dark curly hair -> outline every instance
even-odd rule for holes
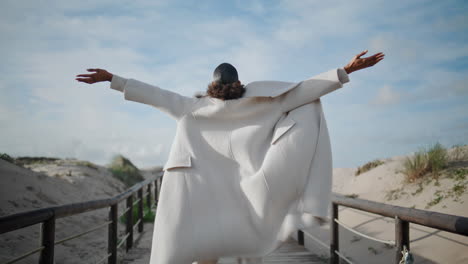
[[[236,82],[225,84],[223,84],[219,82],[213,82],[209,84],[207,89],[206,94],[196,94],[195,97],[200,98],[206,96],[217,98],[223,100],[231,100],[241,98],[246,90],[244,86],[240,81],[236,81]]]

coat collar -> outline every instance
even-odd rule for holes
[[[301,83],[296,83],[277,81],[255,81],[250,83],[245,86],[246,90],[242,98],[251,97],[275,97],[280,95],[294,88]]]

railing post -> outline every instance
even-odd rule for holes
[[[139,201],[138,204],[138,217],[139,221],[138,228],[138,232],[143,232],[143,206],[144,202],[143,195],[143,188],[145,187],[141,187],[137,192]]]
[[[335,251],[339,251],[339,228],[338,223],[334,220],[339,218],[338,217],[338,204],[336,204],[332,202],[332,209],[331,222],[332,220],[331,227],[331,232],[330,253],[330,258],[331,256],[330,263],[333,264],[338,264],[339,262],[339,257],[336,253]]]
[[[41,252],[40,254],[39,261],[40,264],[53,264],[54,262],[54,257],[55,235],[55,215],[54,215],[42,223],[41,228],[41,245],[45,247],[44,248]]]
[[[128,251],[133,245],[133,194],[129,196],[126,201],[127,208],[126,217],[126,234],[128,234],[126,241],[126,251]]]
[[[402,252],[405,245],[407,250],[409,250],[409,222],[402,220],[397,216],[395,218],[395,236],[396,252],[396,256],[395,263],[399,263],[402,258]]]
[[[111,222],[108,227],[108,254],[110,254],[108,258],[108,264],[116,264],[117,262],[117,243],[118,237],[117,239],[118,225],[118,204],[116,203],[110,207],[109,216],[109,221]]]
[[[147,191],[146,202],[149,209],[150,211],[152,207],[151,204],[152,199],[151,198],[151,191],[152,183],[149,183],[147,187]]]
[[[154,185],[154,200],[156,206],[158,202],[158,184],[159,178],[155,180]]]
[[[303,231],[299,229],[297,234],[298,240],[298,244],[302,246],[304,246],[304,233]]]

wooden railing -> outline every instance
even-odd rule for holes
[[[4,264],[14,263],[36,253],[40,253],[39,260],[39,264],[50,264],[54,263],[54,253],[55,245],[77,238],[107,226],[108,228],[108,253],[95,264],[106,262],[110,264],[117,264],[117,250],[125,243],[127,252],[133,245],[133,229],[138,226],[138,232],[143,232],[143,205],[145,197],[147,205],[151,208],[157,204],[159,191],[162,181],[162,171],[159,175],[151,177],[146,180],[136,184],[126,191],[111,198],[90,201],[46,208],[24,212],[7,216],[0,217],[0,234],[20,229],[36,224],[42,224],[41,231],[41,239],[39,247],[14,258]],[[109,207],[109,220],[99,224],[88,230],[57,241],[55,237],[55,224],[57,219],[79,214],[100,209]],[[126,231],[125,236],[118,238],[118,219],[125,215]],[[126,208],[119,216],[118,209],[118,205],[122,200],[126,200]],[[136,205],[138,209],[138,220],[134,224],[133,209]],[[154,191],[154,198],[151,197]],[[117,243],[120,238],[121,242]],[[136,197],[134,202],[135,193]]]
[[[335,194],[332,201],[331,216],[332,222],[330,227],[331,233],[329,246],[325,245],[330,250],[331,264],[339,263],[340,258],[350,263],[352,262],[339,252],[339,225],[353,232],[376,241],[395,246],[395,263],[399,263],[402,258],[402,252],[405,247],[408,251],[410,249],[409,228],[409,224],[412,223],[445,231],[461,235],[468,236],[468,218],[460,216],[452,215],[429,211],[390,205],[362,199],[353,198]],[[342,206],[368,212],[395,219],[395,241],[386,241],[370,237],[355,230],[345,225],[339,219],[338,210],[338,206]],[[298,243],[304,246],[304,231],[298,229]],[[323,242],[317,241],[323,245]]]
[[[143,232],[143,200],[147,198],[147,205],[151,207],[157,204],[159,191],[162,181],[162,173],[135,185],[123,193],[111,198],[46,208],[0,217],[0,234],[16,230],[36,224],[42,223],[40,247],[25,253],[5,263],[14,263],[35,253],[40,253],[39,264],[54,264],[54,251],[55,245],[77,238],[106,226],[108,226],[108,253],[96,263],[102,263],[106,261],[111,264],[117,264],[117,250],[125,243],[127,252],[133,245],[133,231],[136,226],[139,232]],[[350,262],[344,255],[339,252],[339,225],[354,232],[360,233],[339,221],[338,207],[342,206],[377,214],[395,219],[395,241],[388,241],[372,238],[364,234],[360,235],[388,244],[395,245],[395,263],[399,263],[402,257],[402,249],[410,249],[409,230],[409,222],[461,235],[468,236],[468,218],[428,211],[391,205],[360,199],[347,197],[335,194],[332,203],[331,241],[329,246],[318,240],[316,241],[330,249],[331,263],[336,264],[341,259]],[[60,240],[55,242],[55,223],[56,219],[104,208],[109,207],[109,220],[81,233]],[[118,244],[118,218],[125,215],[126,232]],[[119,216],[118,209],[118,203],[126,199],[126,208]],[[298,243],[304,246],[304,230],[298,230]],[[133,206],[138,206],[138,215],[136,223],[133,223]],[[154,191],[154,199],[150,196]],[[134,202],[135,193],[137,197]]]

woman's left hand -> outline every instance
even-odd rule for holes
[[[80,82],[84,82],[90,84],[92,84],[98,82],[107,81],[111,81],[113,76],[112,74],[107,71],[103,69],[99,69],[95,68],[97,69],[87,69],[88,72],[95,72],[91,74],[81,74],[76,76],[76,80]]]
[[[345,71],[349,74],[352,72],[373,66],[380,61],[383,60],[385,55],[381,52],[375,54],[369,57],[365,58],[360,58],[369,51],[365,50],[354,57],[344,68]]]

